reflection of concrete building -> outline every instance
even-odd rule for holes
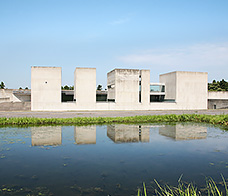
[[[159,127],[159,134],[165,136],[172,138],[176,140],[185,140],[202,139],[206,139],[207,135],[207,128],[202,126],[194,125],[187,125],[178,124],[174,125],[166,125],[163,127]]]
[[[76,144],[96,144],[96,125],[93,125],[89,126],[77,126],[74,128],[74,132],[75,140]]]
[[[107,74],[107,100],[102,102],[96,101],[96,68],[76,68],[74,76],[75,74],[74,102],[61,102],[61,67],[32,67],[31,72],[31,110],[36,111],[46,111],[89,110],[161,110],[184,109],[207,109],[207,73],[195,72],[176,72],[160,75],[160,83],[165,87],[155,91],[155,88],[150,83],[150,70],[126,69],[115,69]]]
[[[31,134],[32,142],[32,146],[43,146],[48,145],[52,146],[57,145],[61,145],[62,143],[62,128],[59,126],[49,126],[47,127],[31,127]]]
[[[108,125],[107,128],[107,135],[112,141],[121,143],[128,142],[149,142],[149,136],[150,138],[149,132],[150,128],[146,126],[132,125],[114,124],[116,125]]]

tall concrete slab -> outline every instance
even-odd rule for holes
[[[159,81],[160,83],[164,83],[165,85],[165,99],[174,100],[176,100],[176,72],[169,72],[171,73],[161,74],[159,77]]]
[[[96,102],[96,68],[76,68],[74,74],[75,83],[74,96],[75,99],[77,104],[87,104],[85,105],[91,104],[95,104]]]
[[[44,109],[48,106],[59,104],[61,103],[61,67],[42,67],[34,66],[32,67],[31,68],[31,110],[42,110],[43,107]]]
[[[141,103],[145,104],[149,104],[150,102],[150,70],[140,70],[141,80]]]

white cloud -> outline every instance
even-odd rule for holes
[[[228,43],[221,44],[201,44],[189,46],[183,48],[163,49],[156,49],[144,51],[140,52],[136,54],[131,54],[123,56],[118,57],[119,60],[127,64],[136,65],[159,66],[164,66],[168,68],[172,67],[185,69],[188,68],[195,69],[195,68],[199,69],[203,69],[207,67],[207,68],[212,66],[217,67],[225,67],[228,71]]]

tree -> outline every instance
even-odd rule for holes
[[[97,87],[97,90],[101,91],[102,89],[102,85],[99,84]]]
[[[220,81],[213,80],[212,83],[208,83],[208,90],[211,91],[228,91],[228,82],[223,79]]]
[[[1,82],[0,85],[0,89],[5,89],[5,86],[4,82]]]

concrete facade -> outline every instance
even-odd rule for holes
[[[228,107],[228,92],[226,91],[209,91],[208,94],[208,109],[227,109]]]
[[[13,103],[20,102],[31,102],[31,95],[30,90],[26,90],[22,89],[24,90],[16,89],[0,89],[0,103],[7,102],[15,102]]]
[[[51,107],[56,107],[57,105],[61,103],[61,67],[32,67],[31,70],[31,110],[44,110],[48,107],[53,108]]]
[[[74,81],[75,91],[74,98],[76,101],[76,102],[84,105],[91,104],[95,104],[96,102],[96,69],[94,68],[76,68],[74,74]]]
[[[165,96],[166,99],[173,99],[178,104],[180,108],[185,109],[190,109],[188,108],[197,109],[207,109],[207,100],[208,86],[207,88],[208,74],[205,72],[192,72],[176,71],[178,72],[174,72],[166,74],[160,75],[160,81],[161,83],[165,83],[166,87],[166,91]]]
[[[100,102],[96,102],[96,68],[76,68],[74,76],[75,76],[75,86],[74,95],[75,101],[61,103],[61,68],[57,67],[32,67],[31,74],[31,107],[32,111],[76,111],[89,110],[87,111],[104,110],[180,110],[207,109],[207,73],[195,72],[176,72],[160,75],[160,82],[165,84],[165,102],[150,102],[150,70],[126,69],[115,69],[107,74],[107,84],[108,90],[107,101]]]
[[[134,104],[139,103],[139,82],[140,70],[134,69],[114,69],[114,70],[108,73],[107,76],[108,97],[108,99],[114,100],[116,104]]]

